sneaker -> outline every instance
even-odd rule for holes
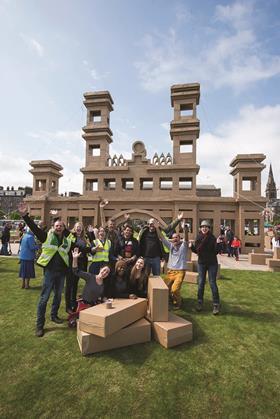
[[[213,307],[213,315],[218,315],[220,311],[219,309],[219,305],[217,304],[216,303]]]
[[[199,312],[203,311],[202,310],[202,303],[200,302],[198,302],[196,307],[196,311]]]
[[[44,335],[44,329],[42,328],[37,328],[35,334],[37,337],[43,337]]]
[[[56,316],[57,317],[52,317],[51,320],[52,321],[55,323],[60,324],[64,323],[63,322],[63,320]]]

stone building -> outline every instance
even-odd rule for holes
[[[83,128],[83,138],[85,142],[85,166],[80,170],[83,174],[83,192],[81,196],[59,196],[58,189],[62,166],[50,160],[31,161],[33,180],[33,196],[26,198],[32,215],[40,216],[46,222],[50,222],[50,210],[56,210],[70,227],[77,219],[82,220],[85,225],[95,225],[100,223],[99,204],[101,198],[109,200],[109,204],[105,208],[106,219],[113,217],[117,224],[123,222],[125,213],[130,213],[131,219],[142,221],[154,217],[164,224],[176,217],[182,210],[191,227],[191,238],[196,236],[201,219],[207,219],[211,222],[214,234],[219,235],[221,225],[230,225],[241,239],[243,247],[242,251],[247,253],[252,250],[263,251],[264,244],[263,231],[263,220],[260,213],[267,200],[261,196],[261,173],[265,166],[262,162],[266,159],[264,154],[237,154],[230,164],[233,181],[233,197],[221,197],[221,190],[212,185],[197,185],[197,177],[200,167],[197,163],[196,147],[200,129],[200,122],[196,115],[200,97],[200,84],[195,83],[171,86],[171,105],[174,110],[174,117],[170,125],[170,135],[173,147],[172,154],[156,153],[152,158],[148,158],[143,141],[135,141],[132,146],[132,153],[130,159],[110,154],[110,145],[113,140],[110,125],[110,113],[113,109],[113,99],[108,91],[84,93],[84,104],[87,110],[86,124]]]
[[[17,207],[20,201],[24,198],[29,195],[32,195],[32,188],[27,186],[23,187],[18,187],[18,189],[16,189],[12,186],[8,186],[5,190],[3,186],[0,186],[0,207],[3,212],[8,216],[12,212],[17,210]]]

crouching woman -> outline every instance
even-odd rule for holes
[[[72,256],[73,260],[72,264],[73,274],[80,278],[84,279],[86,283],[85,284],[82,294],[82,299],[78,301],[78,306],[75,312],[69,315],[68,319],[68,323],[70,327],[75,327],[77,318],[79,317],[79,312],[85,309],[95,305],[102,301],[105,293],[105,288],[104,279],[107,278],[110,273],[110,268],[107,266],[103,266],[100,270],[100,272],[96,275],[92,273],[83,271],[79,269],[78,264],[78,260],[81,255],[78,248],[74,248],[72,252]]]

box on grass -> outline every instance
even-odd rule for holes
[[[81,322],[80,329],[85,332],[94,334],[102,337],[106,337],[138,320],[146,315],[147,305],[147,300],[144,298],[138,298],[136,299],[117,299],[113,300],[112,308],[107,308],[106,303],[100,304],[82,311],[80,313],[79,317]]]
[[[152,321],[168,321],[168,312],[169,294],[169,290],[167,286],[163,280],[160,276],[154,276],[149,278],[148,283],[148,306],[147,317]]]
[[[184,279],[184,283],[185,282],[193,284],[197,284],[198,282],[198,273],[196,272],[190,272],[186,271]]]
[[[275,247],[273,251],[273,258],[276,259],[280,259],[280,246],[279,248]]]
[[[166,348],[170,348],[178,345],[192,340],[193,334],[192,327],[192,323],[180,317],[173,314],[174,313],[169,313],[169,318],[168,322],[153,322],[152,326],[154,339],[159,342],[162,346]]]
[[[87,355],[99,352],[132,345],[151,341],[151,324],[145,319],[141,319],[105,338],[84,332],[81,329],[82,323],[80,320],[77,325],[77,338],[82,355]]]

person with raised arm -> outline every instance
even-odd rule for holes
[[[165,257],[168,257],[169,249],[166,245],[162,243],[159,233],[160,232],[165,236],[175,229],[183,217],[183,213],[177,215],[177,219],[173,221],[173,222],[164,229],[159,226],[156,230],[155,224],[158,225],[158,221],[153,218],[149,219],[147,226],[141,229],[138,239],[139,241],[139,254],[144,258],[145,262],[148,272],[152,271],[153,275],[160,276],[161,263],[161,259],[165,259]]]
[[[51,311],[51,321],[60,324],[64,321],[58,317],[58,311],[60,306],[65,277],[69,267],[69,254],[71,247],[71,240],[68,238],[69,232],[65,233],[65,225],[61,220],[57,219],[54,223],[52,228],[47,232],[38,227],[33,220],[28,214],[27,204],[22,202],[18,205],[18,209],[23,219],[30,229],[42,244],[42,252],[37,262],[44,270],[42,289],[37,309],[36,336],[41,338],[44,334],[45,316],[47,304],[52,290],[54,294]]]
[[[219,250],[216,238],[211,232],[210,228],[210,224],[207,220],[203,220],[200,225],[200,231],[194,243],[190,243],[189,245],[192,251],[198,255],[198,271],[199,275],[198,282],[198,302],[196,310],[199,312],[202,310],[203,304],[204,291],[206,280],[206,274],[208,271],[208,277],[213,299],[213,314],[216,315],[220,313],[220,300],[219,293],[216,281],[218,268],[217,254]]]
[[[170,297],[172,304],[175,309],[179,309],[182,303],[181,290],[182,285],[187,267],[188,238],[188,225],[183,219],[182,223],[182,227],[184,232],[183,240],[182,241],[179,233],[174,232],[170,241],[166,239],[160,231],[159,232],[161,239],[165,245],[169,248],[169,255],[167,267],[167,276],[165,281],[169,289]],[[156,229],[160,228],[156,224]]]

